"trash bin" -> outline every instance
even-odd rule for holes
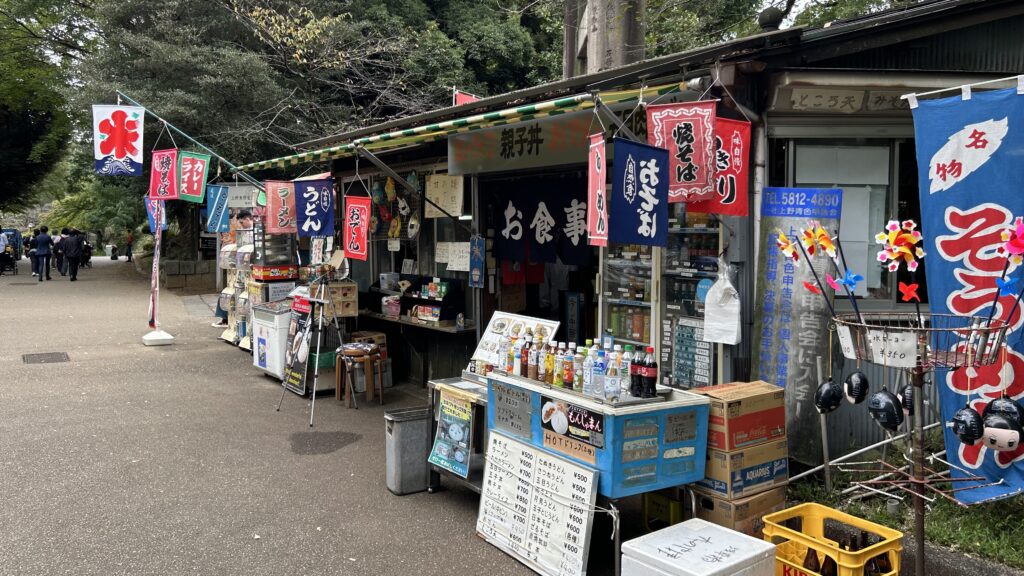
[[[428,488],[429,478],[428,457],[430,449],[431,413],[429,406],[410,408],[385,411],[386,442],[386,486],[395,495],[403,495],[423,491]]]

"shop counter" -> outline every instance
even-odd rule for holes
[[[658,397],[650,399],[625,398],[622,402],[609,403],[529,379],[491,372],[486,378],[488,386],[487,428],[500,431],[537,447],[595,469],[599,473],[598,493],[608,498],[614,499],[694,482],[704,477],[709,411],[709,402],[706,397],[686,391],[660,387]]]

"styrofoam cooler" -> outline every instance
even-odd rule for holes
[[[252,347],[253,362],[254,366],[277,378],[283,378],[290,316],[290,308],[282,301],[260,305],[253,308]]]
[[[775,545],[699,519],[692,519],[626,542],[622,544],[622,576],[775,576]]]

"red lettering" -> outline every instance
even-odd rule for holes
[[[969,136],[971,140],[965,147],[979,149],[985,149],[989,142],[983,137],[987,134],[976,129],[975,128]]]

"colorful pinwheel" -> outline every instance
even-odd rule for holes
[[[780,230],[778,234],[776,243],[780,251],[795,262],[799,262],[799,254],[796,245]]]
[[[1004,244],[997,249],[999,253],[1006,256],[1010,262],[1016,265],[1020,265],[1024,259],[1024,218],[1017,216],[1013,227],[1003,231],[1001,235]]]
[[[808,221],[809,228],[801,230],[800,241],[806,250],[809,256],[814,256],[818,250],[825,253],[831,258],[836,258],[836,249],[833,240],[818,221]]]
[[[851,293],[855,292],[857,283],[865,279],[863,276],[852,272],[851,270],[847,269],[844,277],[837,282],[848,287]]]
[[[803,281],[803,285],[806,289],[812,293],[816,294],[821,295],[822,293],[821,289],[817,286],[807,281]]]
[[[825,273],[826,280],[829,286],[834,290],[838,292],[842,290],[842,284],[835,279],[831,276]]]
[[[884,247],[877,254],[877,260],[882,263],[887,263],[888,271],[893,272],[898,270],[901,263],[905,263],[908,271],[914,272],[919,266],[919,262],[926,254],[919,244],[922,242],[922,236],[920,231],[916,230],[916,224],[911,220],[906,220],[901,223],[894,220],[888,222],[885,231],[875,235],[876,243]]]
[[[1017,278],[997,278],[996,282],[999,289],[999,297],[1006,296],[1015,294],[1015,289],[1013,285],[1017,282]]]
[[[904,302],[909,302],[913,300],[919,302],[921,301],[917,291],[920,285],[916,283],[907,284],[903,282],[899,282],[898,287],[901,294],[901,300]]]

